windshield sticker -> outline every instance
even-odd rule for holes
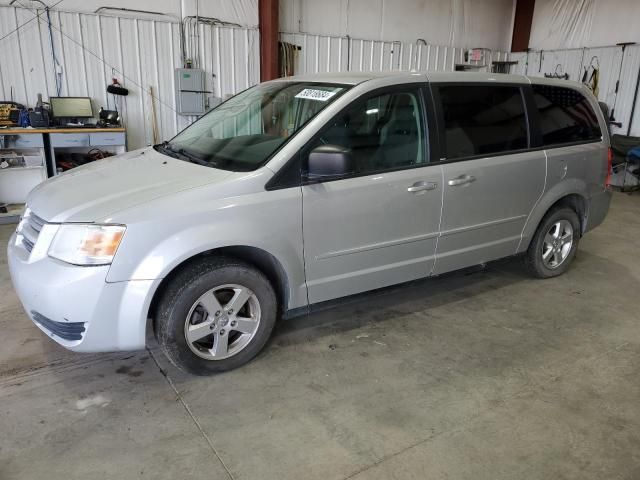
[[[329,91],[309,88],[305,88],[294,97],[296,98],[313,100],[325,102],[337,93],[336,91]]]

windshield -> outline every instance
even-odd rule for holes
[[[324,108],[347,90],[348,86],[332,84],[303,82],[275,82],[255,86],[233,97],[210,112],[171,140],[155,147],[160,153],[203,165],[231,171],[252,171],[264,164],[276,151],[304,125]]]

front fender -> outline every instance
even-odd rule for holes
[[[268,253],[279,263],[286,275],[290,309],[306,305],[306,292],[302,244],[301,201],[299,189],[284,189],[271,192],[260,192],[207,203],[204,199],[185,199],[183,204],[168,204],[154,208],[154,212],[165,211],[164,219],[148,213],[135,215],[135,221],[124,218],[120,221],[128,226],[107,276],[107,282],[162,279],[183,262],[201,253],[224,247],[251,247]]]

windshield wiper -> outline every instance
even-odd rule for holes
[[[160,144],[157,144],[153,146],[154,149],[160,153],[171,157],[174,158],[180,159],[180,156],[174,150],[170,148],[170,143],[167,141],[165,141]]]
[[[182,148],[177,150],[171,150],[172,152],[181,156],[185,159],[193,163],[205,166],[211,166],[211,163],[203,159],[197,155],[185,150],[186,149]]]
[[[212,163],[207,161],[196,155],[182,148],[175,150],[171,147],[171,145],[168,141],[164,141],[163,143],[155,145],[153,148],[160,153],[164,154],[173,158],[184,160],[201,165],[211,167]]]

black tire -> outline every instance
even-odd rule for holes
[[[576,254],[580,237],[580,221],[575,211],[568,207],[557,207],[548,212],[540,223],[525,255],[525,263],[529,272],[534,276],[538,278],[549,278],[558,276],[564,273],[568,269]],[[569,252],[562,262],[554,268],[549,268],[543,260],[543,250],[545,235],[549,232],[553,225],[562,220],[569,221],[573,230],[573,241]]]
[[[163,352],[174,365],[187,372],[197,375],[209,375],[234,369],[250,361],[260,352],[267,342],[275,325],[277,314],[277,301],[274,289],[264,274],[247,263],[228,257],[211,257],[185,266],[168,284],[159,302],[154,325],[155,336]],[[257,298],[260,310],[260,321],[253,337],[245,347],[232,356],[217,360],[202,358],[192,351],[185,336],[185,323],[191,309],[200,297],[213,288],[228,284],[235,284],[244,286],[251,290]]]

